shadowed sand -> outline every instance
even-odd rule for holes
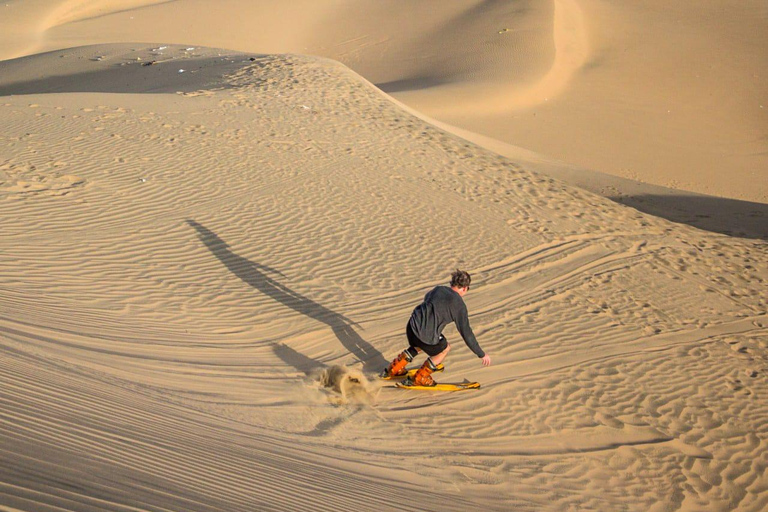
[[[365,369],[374,372],[383,368],[387,362],[380,353],[376,350],[355,331],[355,325],[351,320],[292,290],[270,277],[267,273],[281,275],[278,271],[243,258],[232,252],[227,244],[214,233],[202,225],[192,220],[186,222],[196,230],[200,239],[212,253],[217,258],[233,273],[246,283],[285,306],[324,324],[328,325],[345,348],[361,360]]]

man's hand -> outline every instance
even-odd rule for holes
[[[491,360],[490,356],[486,354],[482,359],[482,362],[483,366],[490,366],[491,364]]]

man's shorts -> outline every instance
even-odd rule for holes
[[[410,323],[407,326],[406,333],[408,340],[410,346],[423,350],[428,356],[436,356],[445,350],[448,346],[447,340],[441,333],[438,343],[434,345],[427,344],[421,341],[415,334],[411,328]]]

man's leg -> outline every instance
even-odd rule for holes
[[[389,377],[405,375],[407,372],[406,367],[408,363],[412,361],[414,357],[419,353],[419,349],[411,346],[399,354],[390,364],[387,368],[382,371],[381,377]]]
[[[412,383],[419,386],[433,386],[436,384],[430,375],[436,371],[450,351],[450,345],[445,342],[446,345],[444,350],[433,356],[428,357],[427,359],[413,377]]]
[[[442,363],[452,347],[448,343],[446,347],[442,352],[434,356],[430,356],[430,358],[434,364],[436,366]]]

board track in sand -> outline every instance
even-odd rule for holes
[[[654,218],[543,176],[427,124],[400,109],[360,77],[333,61],[292,56],[261,56],[168,46],[169,61],[143,67],[153,47],[130,45],[67,50],[92,79],[81,86],[61,69],[61,80],[31,75],[40,56],[18,63],[17,76],[40,86],[36,94],[0,97],[0,508],[24,510],[294,510],[399,509],[401,503],[420,503],[432,510],[764,510],[768,504],[768,457],[766,243],[711,234]],[[455,346],[443,378],[466,377],[484,384],[474,392],[435,395],[380,388],[370,380],[404,343],[403,325],[415,303],[459,265],[474,274],[468,305],[474,330],[495,364],[484,370],[451,330],[446,333]]]

